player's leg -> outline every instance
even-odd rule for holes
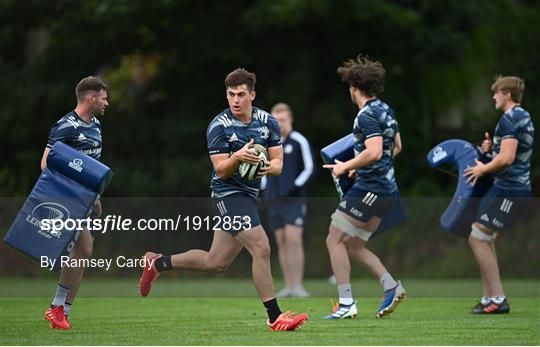
[[[276,294],[277,297],[286,297],[290,296],[291,289],[291,283],[290,274],[287,257],[288,253],[286,249],[287,246],[285,242],[285,231],[284,227],[280,227],[273,231],[275,237],[277,248],[278,254],[278,258],[282,272],[284,283],[284,288],[277,293]]]
[[[236,235],[236,240],[248,250],[252,257],[252,275],[255,286],[262,300],[265,301],[275,298],[275,290],[271,272],[270,261],[270,247],[268,238],[261,225],[258,225],[251,229],[242,231]]]
[[[332,269],[336,279],[339,298],[339,302],[332,308],[332,312],[328,315],[323,317],[325,319],[333,319],[354,318],[357,314],[356,302],[353,300],[352,289],[350,282],[350,274],[351,268],[348,253],[347,255],[346,243],[351,236],[347,234],[355,234],[355,228],[342,216],[345,214],[337,209],[332,216],[332,221],[329,228],[329,232],[326,239],[326,243],[330,258]]]
[[[222,231],[215,231],[213,241],[209,251],[197,250],[191,250],[183,253],[177,254],[171,256],[171,261],[173,269],[209,272],[223,272],[227,270],[229,266],[234,260],[242,249],[242,245],[238,243],[230,233]]]
[[[84,271],[84,267],[62,267],[60,273],[59,282],[53,299],[50,308],[45,311],[45,318],[51,322],[50,324],[51,328],[68,329],[71,327],[67,320],[67,316],[70,312],[72,304],[78,292],[83,277]],[[78,239],[70,253],[70,259],[85,259],[90,258],[93,250],[93,237],[89,231],[85,229],[80,232]]]
[[[490,285],[484,272],[481,270],[482,291],[483,295],[479,303],[472,308],[471,313],[482,313],[484,308],[489,305],[492,296],[491,291]],[[495,240],[490,241],[490,247],[495,258],[497,258],[495,247]]]
[[[494,310],[498,308],[498,305],[505,301],[505,297],[500,274],[497,258],[494,249],[494,240],[496,236],[496,232],[492,229],[476,221],[472,226],[472,230],[468,240],[472,251],[481,271],[483,283],[484,283],[484,294],[489,293],[491,301],[495,300],[500,302],[491,302],[484,306],[482,312],[474,312],[477,313],[491,313],[485,310]],[[492,304],[496,308],[490,308]]]
[[[287,257],[286,258],[288,263],[287,266],[289,270],[289,276],[291,292],[291,296],[296,297],[307,297],[311,295],[304,289],[303,284],[304,269],[305,259],[303,243],[303,228],[295,225],[287,224],[284,229]]]
[[[254,284],[267,311],[269,319],[267,323],[272,330],[294,330],[303,324],[308,318],[307,314],[302,313],[295,316],[290,312],[282,313],[277,302],[271,270],[270,259],[270,247],[268,238],[260,223],[251,229],[239,232],[236,236],[236,240],[242,244],[250,253],[252,257],[252,276]]]
[[[364,267],[374,275],[379,280],[383,274],[389,273],[378,257],[366,247],[366,243],[370,236],[377,228],[381,220],[378,216],[374,216],[366,223],[358,223],[357,226],[367,232],[363,238],[357,237],[350,242],[347,243],[347,251],[350,257],[359,264]],[[353,224],[354,219],[346,215],[344,217],[349,219]]]
[[[150,252],[145,253],[146,262],[139,282],[140,292],[143,297],[148,295],[152,285],[162,271],[175,270],[186,270],[210,272],[223,272],[227,270],[229,266],[242,249],[242,245],[238,243],[230,233],[218,230],[214,232],[213,241],[210,250],[206,251],[195,249],[183,253],[166,256]]]
[[[491,313],[508,313],[510,308],[503,289],[495,247],[495,243],[497,232],[509,229],[517,219],[519,211],[530,194],[529,190],[513,190],[503,189],[493,185],[486,193],[482,199],[478,209],[475,223],[471,227],[471,232],[469,236],[469,244],[481,271],[483,287],[483,297],[480,303],[473,308],[472,313],[478,313],[482,314]],[[484,297],[489,294],[489,298]]]
[[[84,268],[70,268],[62,268],[60,276],[60,283],[64,284],[71,289],[66,298],[66,303],[73,303],[81,284],[84,272]],[[94,239],[89,230],[84,229],[81,232],[70,254],[70,259],[87,259],[91,257],[93,250],[93,245]]]

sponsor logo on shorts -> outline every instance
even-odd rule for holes
[[[481,220],[489,222],[489,218],[487,214],[483,214],[480,218]]]
[[[495,218],[494,218],[492,222],[494,226],[498,227],[499,228],[500,228],[504,227],[504,223],[501,222]]]
[[[294,224],[298,226],[302,226],[303,224],[303,219],[300,217],[299,217],[295,220]]]
[[[348,211],[351,211],[349,212],[355,216],[360,217],[364,214],[361,211],[353,207]]]

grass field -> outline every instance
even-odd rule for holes
[[[512,308],[510,315],[476,316],[467,313],[477,300],[479,285],[476,280],[403,280],[409,297],[392,316],[380,320],[373,317],[380,302],[380,290],[377,283],[371,280],[354,281],[353,288],[359,299],[359,315],[355,320],[324,321],[319,318],[330,310],[329,298],[335,295],[335,288],[324,281],[307,281],[306,286],[316,297],[308,299],[281,299],[280,306],[284,309],[307,312],[311,318],[303,328],[296,332],[272,333],[265,325],[266,315],[250,281],[221,279],[207,280],[186,280],[160,279],[150,297],[143,299],[134,297],[136,280],[86,280],[70,316],[74,329],[67,331],[50,330],[42,317],[56,282],[52,279],[42,280],[1,279],[0,292],[0,344],[7,345],[197,345],[540,345],[540,281],[505,280],[505,284]]]

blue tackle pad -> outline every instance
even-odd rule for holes
[[[458,180],[455,192],[450,203],[440,218],[440,225],[445,232],[455,234],[467,238],[471,230],[471,224],[474,222],[480,199],[492,185],[492,178],[488,176],[481,177],[474,186],[466,182],[466,177],[463,176],[465,169],[476,165],[475,159],[483,161],[481,152],[477,148],[467,141],[456,139],[452,139],[443,142],[434,147],[427,155],[427,161],[430,166],[435,167],[445,163],[449,163],[456,167]]]
[[[47,167],[41,174],[5,237],[3,242],[40,263],[44,256],[50,261],[55,260],[54,270],[58,270],[61,256],[68,255],[78,236],[78,230],[71,227],[56,231],[43,229],[42,220],[72,220],[85,219],[89,214],[96,200],[106,188],[112,177],[112,172],[106,165],[58,141],[51,149],[47,158]]]
[[[345,161],[352,159],[355,156],[353,147],[354,143],[354,134],[350,134],[342,138],[325,147],[321,151],[321,156],[324,164],[334,164],[334,160]],[[402,222],[407,218],[401,197],[398,192],[397,197],[393,205],[384,216],[377,230],[371,235],[370,240],[375,238],[389,229],[390,229]],[[340,198],[353,186],[354,180],[349,178],[345,175],[339,178],[332,174],[331,175]]]

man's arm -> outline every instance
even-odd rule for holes
[[[397,132],[394,138],[394,146],[392,156],[395,157],[401,152],[402,148],[402,144],[400,134],[401,133]]]
[[[313,158],[309,144],[306,138],[298,133],[293,133],[290,135],[292,139],[297,141],[300,147],[300,153],[302,160],[304,168],[303,169],[294,180],[294,187],[300,188],[304,186],[313,174],[314,164]]]
[[[352,159],[345,162],[340,162],[339,160],[335,160],[336,164],[329,164],[323,165],[323,168],[327,168],[332,169],[333,174],[338,177],[354,169],[367,166],[381,159],[383,150],[383,140],[382,136],[375,136],[368,139],[364,142],[366,148],[356,156]]]
[[[50,151],[50,148],[46,147],[43,153],[43,154],[40,165],[42,171],[44,171],[47,166],[47,158]]]
[[[260,170],[257,176],[259,179],[266,175],[277,176],[281,174],[283,166],[283,148],[280,144],[279,146],[275,146],[267,148],[269,159],[269,164],[264,168]]]
[[[503,170],[512,164],[515,158],[518,145],[518,140],[514,138],[509,138],[501,140],[500,152],[489,163],[485,164],[476,159],[476,166],[468,168],[464,171],[464,176],[468,177],[467,182],[474,184],[476,183],[477,179],[488,173],[498,172]]]
[[[250,150],[250,146],[255,142],[252,138],[244,147],[237,151],[232,154],[224,153],[215,154],[209,155],[217,175],[222,179],[225,180],[231,177],[238,168],[241,162],[245,162],[257,164],[259,160],[258,156],[254,154],[252,150]]]

